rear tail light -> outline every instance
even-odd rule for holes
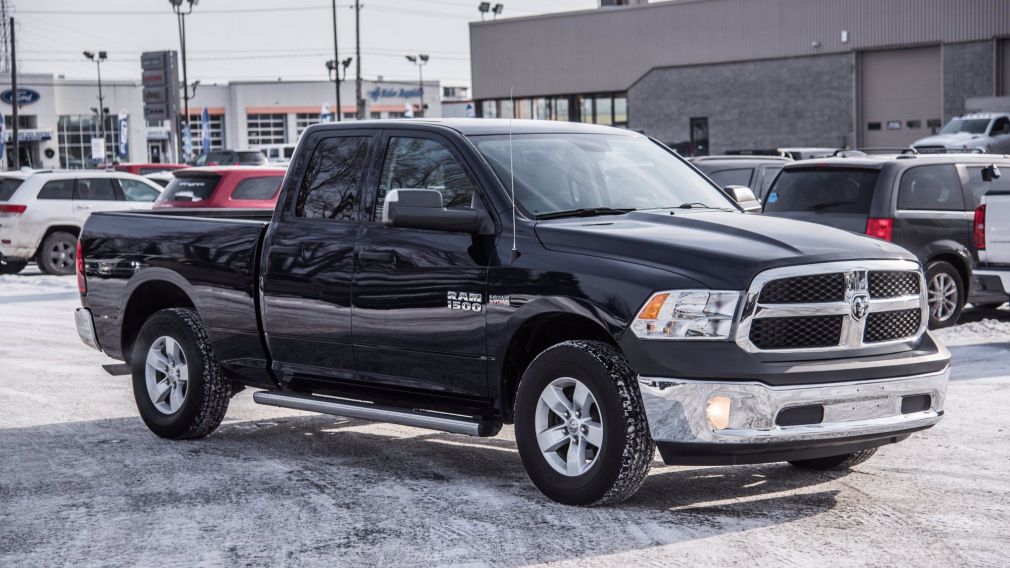
[[[75,257],[77,280],[79,291],[82,296],[87,294],[87,284],[84,272],[84,262],[82,250],[82,245],[80,240],[78,240],[77,244]]]
[[[887,241],[892,241],[893,219],[889,218],[868,218],[866,226],[866,235]]]
[[[26,211],[27,207],[26,205],[0,205],[0,217],[13,217],[22,215]]]
[[[986,205],[983,204],[976,208],[974,214],[973,235],[974,245],[977,250],[986,250],[985,220],[986,216]]]

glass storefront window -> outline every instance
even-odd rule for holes
[[[568,97],[555,97],[552,101],[552,119],[562,121],[569,121],[569,101]]]
[[[623,95],[619,95],[614,97],[614,126],[627,127],[628,122],[627,103],[627,97]]]
[[[515,118],[513,105],[513,101],[505,99],[499,101],[499,105],[500,111],[499,118]]]
[[[481,102],[482,118],[497,118],[498,116],[497,101],[493,100],[486,100]]]
[[[528,119],[532,118],[532,101],[529,99],[516,99],[515,102],[516,107],[515,110],[515,118],[520,119]]]
[[[602,125],[611,125],[613,122],[613,100],[611,95],[595,96],[595,123]]]
[[[548,99],[544,98],[535,98],[533,101],[533,111],[532,118],[540,120],[545,120],[550,118]]]
[[[82,169],[88,167],[92,167],[102,160],[93,158],[91,154],[91,139],[98,136],[99,132],[97,115],[61,115],[58,119],[57,129],[58,133],[57,139],[60,157],[60,167],[66,169]],[[107,114],[105,124],[106,157],[114,157],[118,151],[119,134],[117,121],[119,117]]]
[[[580,115],[579,120],[585,123],[590,123],[594,121],[593,104],[593,98],[587,97],[579,96]]]

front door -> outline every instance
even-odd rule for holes
[[[275,374],[284,381],[300,378],[344,380],[354,378],[354,357],[351,332],[351,285],[354,268],[354,245],[358,222],[359,196],[367,174],[368,155],[378,134],[370,131],[349,130],[317,134],[303,141],[304,148],[311,148],[310,156],[292,165],[295,170],[288,180],[301,179],[301,187],[287,187],[285,198],[264,239],[262,296],[263,324]]]
[[[356,249],[358,258],[354,286],[353,315],[356,362],[360,380],[461,395],[486,396],[486,355],[485,317],[487,268],[494,238],[456,232],[389,227],[381,224],[384,197],[392,189],[411,188],[435,189],[442,193],[445,208],[483,207],[477,184],[459,149],[447,138],[415,131],[385,131],[381,145],[384,154],[372,207],[364,214]]]

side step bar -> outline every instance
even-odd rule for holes
[[[271,391],[258,391],[253,396],[255,402],[260,404],[361,419],[392,423],[453,433],[484,437],[496,435],[502,425],[474,418],[387,406],[299,393]]]

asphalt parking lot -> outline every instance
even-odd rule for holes
[[[549,502],[527,481],[508,429],[495,439],[480,439],[257,406],[248,391],[235,397],[224,426],[203,441],[171,442],[154,437],[137,417],[127,377],[109,376],[100,366],[109,360],[79,343],[71,311],[79,304],[73,278],[42,277],[32,267],[21,276],[0,276],[0,566],[337,566],[380,565],[521,566],[553,563],[576,566],[771,565],[798,566],[1006,566],[1010,542],[1010,442],[1010,310],[967,311],[962,325],[938,333],[955,356],[945,419],[936,427],[888,448],[847,475],[803,472],[782,464],[710,468],[666,467],[657,462],[639,494],[621,506],[584,509]]]

